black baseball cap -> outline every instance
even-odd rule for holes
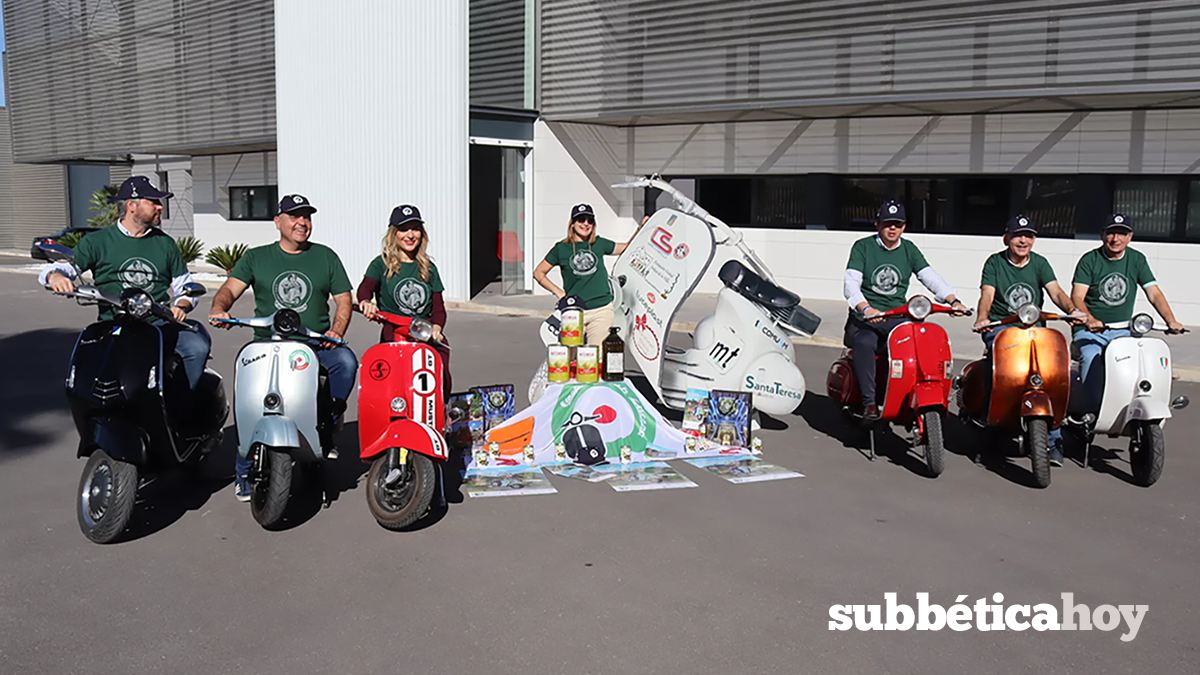
[[[424,224],[422,217],[418,208],[412,205],[401,205],[394,208],[391,213],[389,220],[389,226],[398,226],[413,222]]]
[[[1006,226],[1006,234],[1015,234],[1019,232],[1028,232],[1036,236],[1037,230],[1035,225],[1032,220],[1025,216],[1018,214],[1009,220]]]
[[[309,212],[309,214],[315,213],[317,209],[311,205],[307,198],[301,195],[296,194],[294,195],[285,195],[280,201],[276,213],[277,216],[283,213],[294,213],[298,211],[304,210]]]
[[[572,221],[573,221],[583,216],[589,216],[595,219],[595,213],[590,205],[581,203],[572,208]]]
[[[883,203],[880,208],[877,215],[877,222],[881,223],[891,221],[906,222],[906,213],[904,205],[894,200]]]
[[[1132,222],[1128,217],[1122,214],[1111,214],[1107,223],[1103,229],[1106,231],[1112,229],[1125,229],[1131,232],[1133,231]]]
[[[151,199],[160,200],[173,197],[173,193],[158,190],[147,177],[138,175],[130,177],[123,182],[114,196],[109,199],[109,203],[133,199]]]

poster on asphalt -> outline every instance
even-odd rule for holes
[[[804,477],[804,474],[771,464],[750,456],[737,456],[733,457],[713,457],[684,460],[689,464],[706,470],[734,484],[768,481]]]
[[[678,472],[664,461],[606,465],[596,468],[597,472],[613,474],[613,478],[606,483],[619,492],[699,487],[698,485]]]
[[[475,469],[467,472],[462,487],[470,498],[521,496],[558,493],[557,491],[540,470],[532,467],[506,467],[490,469]]]

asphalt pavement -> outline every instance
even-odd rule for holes
[[[864,458],[865,435],[842,419],[821,386],[834,350],[800,345],[797,359],[812,388],[798,413],[765,423],[764,459],[807,474],[801,479],[738,486],[678,461],[674,463],[698,488],[619,494],[607,486],[554,477],[555,495],[482,499],[457,497],[414,532],[392,533],[377,526],[364,504],[353,401],[340,442],[342,454],[322,479],[338,496],[327,509],[302,493],[284,531],[264,532],[232,494],[230,443],[207,467],[209,479],[198,486],[167,476],[144,490],[128,541],[105,547],[88,543],[76,526],[74,494],[84,462],[74,457],[78,440],[61,389],[73,338],[95,312],[36,289],[26,275],[0,274],[0,357],[6,365],[0,405],[0,672],[25,674],[167,672],[175,674],[427,673],[1040,673],[1195,673],[1199,496],[1200,461],[1190,440],[1200,433],[1194,410],[1184,410],[1166,426],[1167,462],[1161,482],[1147,490],[1131,485],[1123,442],[1102,439],[1085,469],[1077,457],[1055,472],[1049,489],[1032,489],[1027,460],[990,455],[976,465],[983,437],[951,421],[945,474],[931,480],[897,437],[874,464]],[[945,606],[1002,592],[1005,603],[1061,603],[1060,593],[1074,593],[1075,603],[1148,605],[1137,639],[1122,643],[1118,632],[829,631],[829,609],[834,604],[882,604],[888,591],[912,605],[918,592]],[[446,332],[454,344],[453,371],[459,386],[514,382],[521,397],[542,354],[534,319],[452,311]],[[234,356],[247,334],[214,330],[213,366],[231,379]],[[357,317],[348,336],[359,353],[375,342],[377,330]],[[1175,392],[1200,397],[1197,385],[1176,382]]]

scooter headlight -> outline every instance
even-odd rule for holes
[[[1150,315],[1143,313],[1134,316],[1130,324],[1130,331],[1135,336],[1141,336],[1150,332],[1153,327],[1153,320]]]
[[[1026,304],[1018,309],[1017,314],[1019,321],[1024,325],[1028,327],[1037,323],[1041,317],[1041,309],[1032,304]]]
[[[410,337],[415,340],[422,342],[428,341],[432,337],[433,325],[428,321],[423,319],[415,318],[411,321],[408,331]]]
[[[135,318],[142,319],[149,315],[153,307],[153,301],[147,293],[139,289],[127,289],[122,293],[123,299],[123,308],[127,313]]]
[[[910,299],[908,303],[908,312],[913,319],[922,320],[928,317],[932,311],[932,303],[926,296],[918,295]]]

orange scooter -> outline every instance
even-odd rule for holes
[[[1066,413],[1070,387],[1070,360],[1068,344],[1063,334],[1054,329],[1036,326],[1039,322],[1083,318],[1078,315],[1064,315],[1042,312],[1035,304],[1021,306],[1015,314],[979,327],[976,332],[1002,327],[992,346],[991,393],[989,398],[987,357],[968,364],[956,382],[960,416],[981,428],[994,428],[1017,437],[1024,455],[1031,457],[1034,480],[1040,488],[1050,484],[1048,441],[1050,431],[1060,426]]]

